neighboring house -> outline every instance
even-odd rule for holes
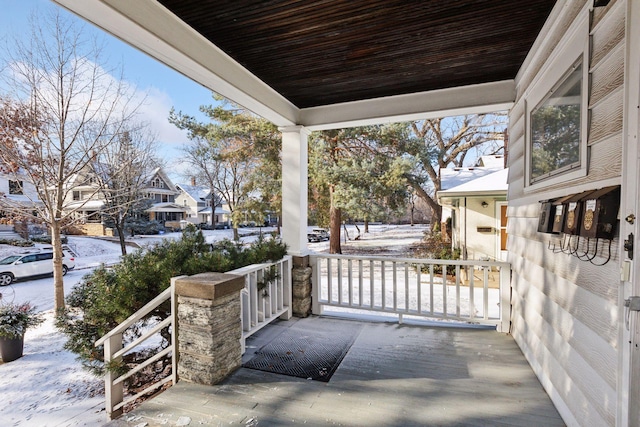
[[[73,216],[79,229],[85,234],[92,235],[104,235],[108,233],[103,223],[103,217],[102,213],[106,206],[104,196],[100,189],[99,181],[93,170],[86,168],[71,178],[67,184],[69,189],[68,198],[65,202],[65,209],[69,211],[73,210]],[[151,200],[152,206],[144,212],[149,213],[149,219],[159,221],[163,223],[170,222],[178,223],[184,217],[184,208],[175,204],[175,197],[179,192],[161,167],[157,168],[150,173],[145,185],[141,192],[140,198]]]
[[[166,174],[162,168],[156,168],[150,175],[149,179],[146,180],[146,185],[143,191],[146,198],[152,201],[153,205],[145,211],[149,214],[149,219],[158,221],[171,228],[177,228],[179,222],[185,218],[186,209],[181,205],[176,202],[176,197],[180,194],[180,190],[177,188]]]
[[[507,181],[508,169],[500,169],[480,167],[449,169],[441,171],[441,182],[443,189],[437,193],[438,202],[443,206],[443,219],[451,218],[451,231],[452,247],[461,249],[462,259],[489,260],[506,260],[507,250],[507,204],[506,199],[508,186]],[[464,183],[452,186],[452,183],[458,183],[463,175],[466,179]]]
[[[28,181],[25,177],[19,174],[10,174],[0,173],[0,237],[5,238],[15,238],[19,236],[24,237],[33,232],[33,224],[26,222],[15,223],[16,210],[22,211],[33,212],[41,203],[34,185]]]
[[[186,209],[185,216],[185,220],[195,224],[211,224],[212,202],[211,190],[204,186],[197,186],[194,179],[190,184],[177,184],[176,187],[180,192],[176,197],[176,203]],[[220,199],[216,197],[215,210],[215,223],[221,226],[230,226],[230,210],[224,208],[221,204]]]
[[[26,210],[35,208],[40,202],[35,186],[24,177],[19,174],[10,174],[0,173],[0,218],[5,216],[4,209],[20,208]]]

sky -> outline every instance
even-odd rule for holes
[[[146,93],[147,102],[142,108],[141,112],[145,121],[150,123],[152,132],[157,135],[161,148],[160,156],[167,164],[167,171],[175,183],[187,181],[182,173],[183,167],[175,167],[175,161],[181,157],[180,149],[188,140],[185,132],[181,131],[167,121],[171,106],[178,111],[204,119],[199,110],[199,105],[207,105],[213,102],[211,91],[187,78],[177,72],[80,18],[68,12],[49,0],[0,0],[0,45],[22,33],[28,35],[29,16],[33,13],[42,13],[51,9],[57,9],[76,20],[80,25],[84,25],[88,35],[97,34],[104,40],[106,52],[107,64],[116,67],[123,66],[126,81],[135,85],[140,92]],[[0,56],[4,55],[0,49]]]

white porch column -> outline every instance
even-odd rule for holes
[[[310,132],[303,126],[279,128],[282,133],[282,233],[283,241],[288,245],[290,254],[298,256],[306,255],[308,251],[307,246],[308,173],[308,136]]]

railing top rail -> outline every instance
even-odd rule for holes
[[[265,268],[270,266],[284,261],[288,261],[292,259],[292,255],[286,255],[281,259],[276,261],[263,263],[259,264],[254,264],[236,269],[226,273],[231,274],[242,275],[251,273]]]
[[[95,347],[102,345],[109,338],[114,335],[123,333],[130,326],[141,319],[153,310],[171,297],[171,287],[169,287],[135,313],[133,314],[105,335],[95,342]]]
[[[510,263],[501,261],[469,260],[428,259],[424,258],[400,258],[389,256],[365,256],[351,255],[329,254],[312,254],[309,258],[341,259],[345,259],[369,261],[388,261],[401,262],[414,264],[426,264],[449,265],[472,266],[503,267],[510,268]]]

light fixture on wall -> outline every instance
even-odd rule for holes
[[[482,200],[481,205],[483,208],[487,208],[489,205],[486,201],[483,201]]]

